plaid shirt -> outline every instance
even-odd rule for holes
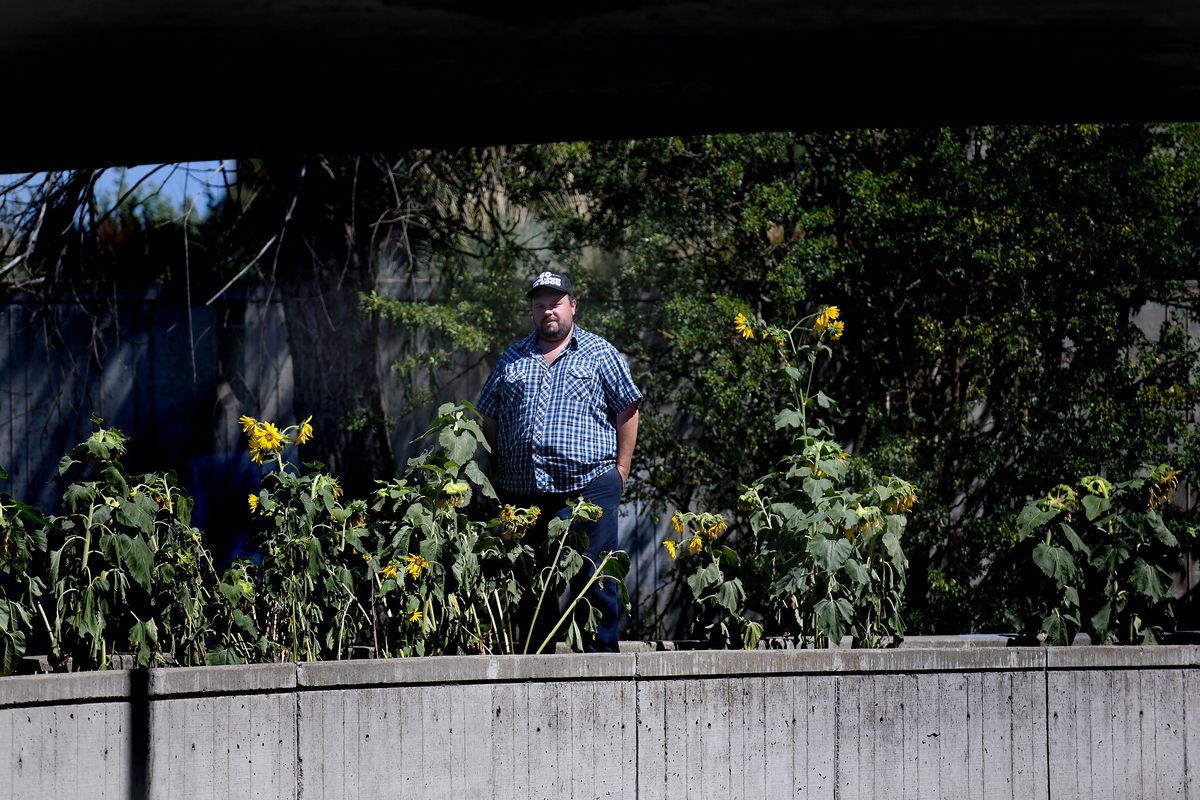
[[[616,465],[616,418],[626,407],[642,399],[623,357],[606,339],[575,326],[571,340],[551,365],[547,365],[534,332],[508,348],[495,365],[477,400],[478,411],[498,421],[498,486],[514,494],[575,492]]]

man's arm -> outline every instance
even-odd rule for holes
[[[632,458],[637,436],[639,414],[637,402],[631,404],[619,414],[615,423],[617,448],[616,457],[616,466],[621,477],[623,486],[627,482],[630,474]]]

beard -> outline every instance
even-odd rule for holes
[[[539,339],[548,342],[558,342],[564,340],[570,335],[573,328],[573,322],[565,322],[557,320],[556,321],[543,323],[537,326],[537,334]]]

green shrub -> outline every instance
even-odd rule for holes
[[[1093,643],[1156,644],[1174,627],[1174,599],[1171,593],[1171,571],[1177,568],[1184,551],[1180,538],[1191,540],[1196,532],[1189,526],[1168,523],[1164,516],[1178,483],[1179,473],[1169,465],[1145,466],[1145,475],[1115,484],[1098,475],[1084,476],[1077,484],[1060,484],[1040,499],[1026,506],[1017,519],[1017,539],[1030,547],[1029,557],[1044,577],[1029,583],[1020,614],[1012,619],[1028,636],[1041,635],[1048,644],[1070,644],[1078,631],[1086,632]]]

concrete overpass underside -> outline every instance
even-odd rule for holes
[[[942,0],[577,0],[573,2],[454,0],[194,0],[190,5],[137,0],[86,3],[75,0],[43,0],[0,8],[0,69],[6,78],[0,172],[248,156],[282,151],[333,152],[735,131],[938,124],[1194,119],[1200,116],[1200,5],[1182,0],[983,0],[953,3]]]

